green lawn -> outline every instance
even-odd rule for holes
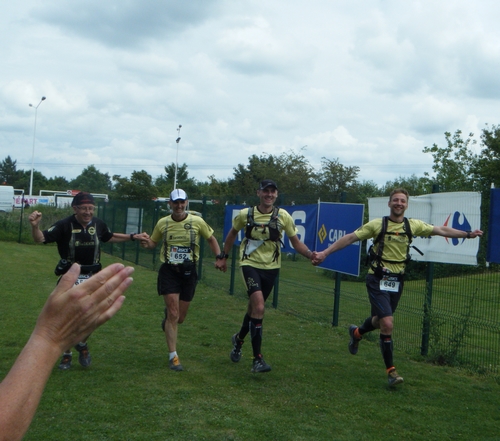
[[[55,368],[46,388],[41,404],[25,440],[351,440],[500,440],[500,386],[496,376],[473,376],[453,368],[436,366],[417,361],[400,352],[396,354],[398,371],[405,377],[405,384],[393,390],[389,389],[378,346],[368,341],[362,342],[357,357],[347,352],[348,339],[345,325],[334,329],[327,320],[331,312],[325,310],[325,321],[308,319],[307,287],[303,299],[294,299],[296,314],[268,308],[264,324],[263,354],[273,370],[266,374],[252,374],[250,342],[245,342],[242,361],[234,365],[229,359],[231,335],[239,329],[246,303],[243,295],[228,296],[226,284],[217,288],[200,283],[186,322],[180,326],[178,350],[185,372],[173,372],[168,369],[167,350],[160,327],[164,304],[156,293],[156,273],[138,266],[122,310],[88,340],[94,362],[88,370],[76,365],[64,373]],[[39,311],[56,281],[53,271],[57,260],[55,247],[24,245],[0,241],[2,304],[0,311],[0,375],[4,376],[29,336]],[[104,256],[104,264],[118,260]],[[282,294],[283,301],[292,302]]]

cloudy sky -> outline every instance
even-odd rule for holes
[[[2,66],[0,70],[0,161],[10,154],[20,169],[31,170],[36,115],[35,169],[50,177],[75,178],[87,165],[94,164],[101,172],[129,177],[133,170],[145,170],[156,178],[168,163],[187,163],[190,176],[204,182],[212,174],[218,179],[230,178],[237,164],[247,164],[250,155],[302,153],[318,171],[323,157],[360,168],[359,180],[371,180],[380,185],[400,177],[431,172],[432,156],[421,151],[426,146],[445,145],[444,131],[480,134],[487,124],[500,124],[500,35],[498,24],[500,5],[496,0],[469,1],[333,0],[21,0],[3,3],[0,24]],[[46,99],[35,109],[43,95]]]

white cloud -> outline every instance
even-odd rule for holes
[[[487,123],[497,125],[500,93],[500,38],[496,17],[500,6],[492,0],[472,4],[464,0],[454,2],[365,0],[354,3],[319,0],[306,4],[297,0],[267,2],[263,0],[194,0],[184,3],[172,0],[76,1],[71,4],[58,0],[41,3],[34,0],[20,0],[14,4],[5,3],[0,20],[2,67],[0,74],[0,161],[10,154],[20,168],[30,169],[35,112],[27,105],[48,97],[38,110],[35,167],[47,176],[66,174],[71,180],[92,162],[104,173],[128,175],[135,169],[144,169],[155,177],[175,159],[177,128],[182,123],[179,162],[187,162],[189,174],[202,182],[210,174],[222,180],[232,176],[233,168],[253,155],[300,151],[318,169],[322,157],[337,159],[346,166],[360,166],[360,178],[373,180],[382,186],[386,180],[431,170],[430,156],[422,153],[423,147],[444,142],[444,131],[472,131],[478,136]]]

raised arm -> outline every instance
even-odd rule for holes
[[[9,372],[0,385],[0,441],[13,441],[21,439],[27,430],[35,413],[45,386],[53,367],[61,352],[80,341],[116,314],[123,304],[124,298],[123,294],[133,281],[130,277],[133,271],[133,267],[125,267],[121,264],[112,264],[82,284],[74,286],[80,272],[79,264],[74,264],[62,278],[46,302],[39,316],[33,332],[27,343]]]
[[[31,233],[33,238],[36,243],[42,243],[45,241],[44,236],[42,232],[39,227],[40,222],[42,218],[42,213],[38,211],[34,210],[29,216],[28,219],[31,225]]]
[[[311,260],[313,265],[317,265],[321,263],[325,260],[327,256],[344,248],[360,240],[358,238],[354,233],[350,233],[343,236],[332,244],[326,249],[320,252],[314,252]]]

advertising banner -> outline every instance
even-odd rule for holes
[[[449,193],[437,193],[420,196],[410,196],[407,210],[405,214],[406,218],[415,218],[436,226],[442,225],[465,231],[480,229],[480,216],[481,194],[477,192],[451,192]],[[414,237],[412,244],[424,253],[423,256],[412,249],[410,253],[413,261],[421,261],[473,265],[477,264],[477,254],[479,246],[479,240],[455,239],[451,239],[438,236],[432,236],[427,238]],[[368,203],[370,220],[383,217],[389,214],[388,197],[369,198]]]
[[[315,251],[322,251],[341,237],[352,232],[363,224],[364,208],[364,204],[331,203],[321,202],[318,207],[319,212],[318,217],[318,224]],[[361,242],[358,241],[335,253],[329,255],[318,267],[359,277],[361,246]]]

